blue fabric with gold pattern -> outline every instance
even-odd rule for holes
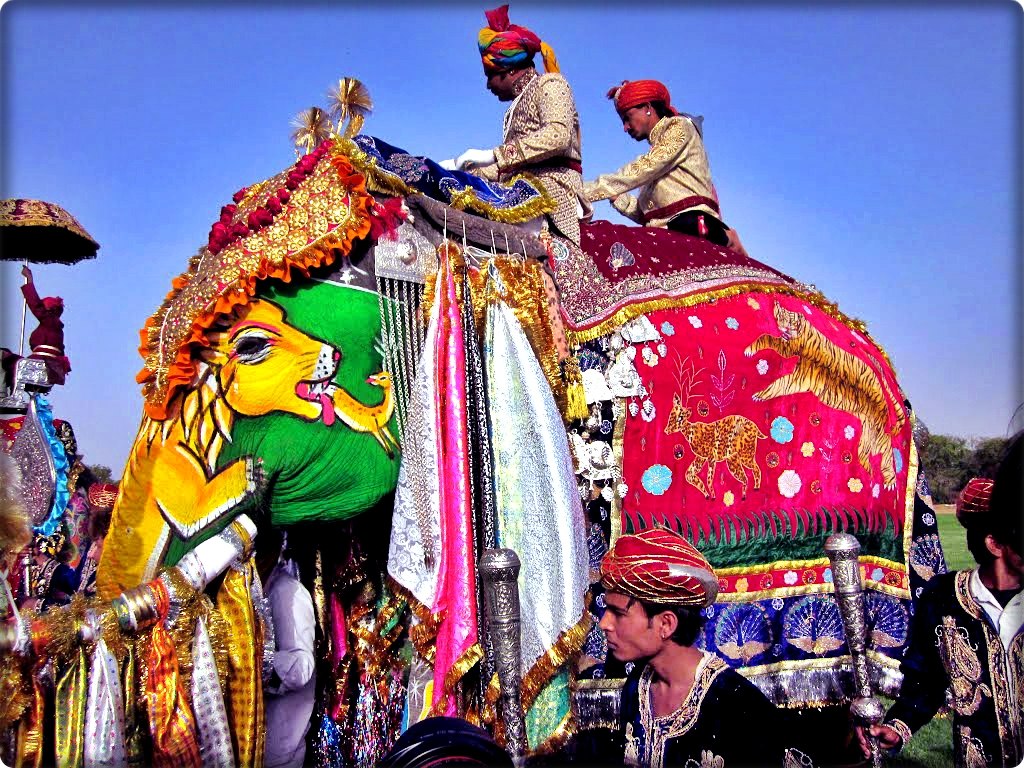
[[[521,223],[553,209],[554,205],[539,183],[526,177],[518,177],[510,184],[493,183],[463,171],[448,171],[429,158],[410,154],[376,137],[361,134],[354,137],[353,142],[375,162],[374,172],[383,175],[385,185],[397,189],[406,188],[406,194],[418,193],[460,209],[466,210],[486,218],[507,223]]]

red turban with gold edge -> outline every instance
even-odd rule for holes
[[[94,483],[89,486],[87,494],[88,502],[91,507],[95,509],[112,509],[116,500],[118,489],[118,484],[100,483]]]
[[[616,109],[620,115],[628,109],[642,104],[654,102],[663,102],[670,113],[678,116],[678,111],[672,106],[669,92],[666,86],[659,81],[647,79],[649,80],[624,81],[620,86],[613,87],[607,94],[608,98],[613,99]]]
[[[621,535],[601,562],[602,585],[607,589],[650,603],[688,606],[702,608],[714,602],[718,592],[718,580],[711,566],[701,553],[681,535],[663,528],[652,528],[635,535]]]
[[[508,5],[484,12],[489,26],[480,30],[478,37],[478,46],[486,74],[490,75],[524,66],[530,63],[536,53],[541,52],[546,72],[558,72],[559,68],[552,49],[530,30],[524,27],[510,23],[508,15]]]
[[[968,526],[974,521],[989,513],[989,504],[994,484],[993,480],[985,478],[972,478],[960,493],[956,502],[956,518],[961,525]]]

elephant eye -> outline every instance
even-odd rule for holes
[[[260,362],[266,358],[272,348],[272,344],[268,338],[260,334],[251,334],[243,337],[235,342],[234,347],[234,354],[242,363],[251,364]]]

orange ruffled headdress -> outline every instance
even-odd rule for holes
[[[510,23],[508,15],[508,4],[484,13],[489,26],[481,29],[478,36],[478,46],[485,72],[489,75],[522,67],[532,62],[535,53],[541,53],[545,71],[551,73],[559,72],[557,60],[552,49],[530,30],[524,27]]]
[[[648,603],[688,606],[702,608],[714,602],[718,592],[718,580],[710,564],[692,544],[679,534],[663,528],[652,528],[635,535],[621,535],[602,560],[601,567],[602,585],[608,590],[618,592]]]

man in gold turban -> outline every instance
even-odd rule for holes
[[[715,603],[719,582],[709,562],[685,538],[667,529],[653,528],[636,535],[621,535],[600,564],[606,610],[599,624],[607,636],[609,652],[632,669],[623,690],[620,719],[625,736],[625,764],[643,766],[693,765],[710,766],[780,765],[794,757],[781,747],[780,713],[755,686],[716,656],[696,646],[703,629],[704,610]]]
[[[503,142],[493,149],[469,149],[455,161],[455,165],[490,181],[508,182],[518,174],[526,173],[538,179],[557,205],[556,210],[548,214],[549,224],[562,236],[579,245],[579,219],[590,215],[591,209],[583,194],[579,119],[571,88],[560,72],[553,51],[533,31],[509,22],[508,5],[484,13],[489,25],[479,32],[478,45],[484,68],[487,89],[503,102],[511,102],[504,118]],[[542,58],[546,73],[540,76],[534,66],[534,58],[539,52]]]
[[[585,195],[592,202],[611,198],[613,207],[628,218],[646,226],[666,228],[743,251],[737,236],[723,223],[701,132],[702,119],[679,113],[672,105],[668,87],[656,80],[625,81],[608,92],[626,132],[636,141],[648,140],[651,146],[646,153],[614,172],[602,175],[584,185]],[[628,193],[638,189],[637,196]]]

